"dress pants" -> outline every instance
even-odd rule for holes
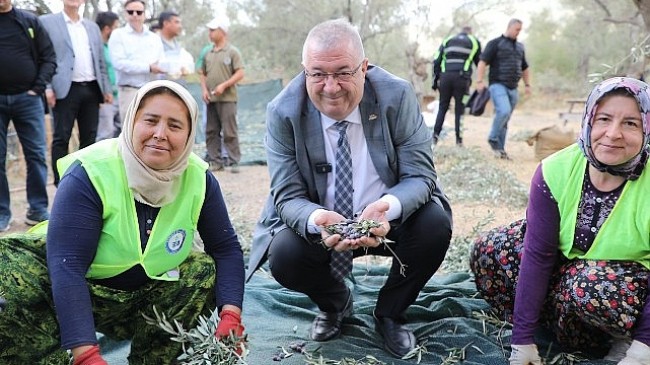
[[[405,311],[416,299],[420,291],[442,263],[449,245],[452,233],[451,220],[449,214],[440,205],[430,202],[421,207],[397,228],[392,228],[387,237],[394,242],[390,245],[402,262],[407,266],[405,270],[406,276],[400,275],[400,263],[394,259],[386,282],[379,292],[375,313],[379,317],[402,319]],[[289,228],[276,233],[271,243],[268,254],[269,265],[274,278],[284,287],[306,294],[323,312],[340,312],[346,303],[348,290],[345,284],[334,279],[330,271],[330,251],[326,250],[323,245],[305,240]],[[367,250],[368,255],[390,256],[392,254],[381,245]],[[366,250],[358,249],[353,252],[355,257],[366,255]]]
[[[462,142],[462,117],[464,113],[466,99],[469,94],[469,89],[471,81],[470,76],[462,73],[458,71],[454,72],[450,71],[442,74],[439,87],[440,99],[439,107],[434,128],[434,137],[440,136],[446,114],[449,108],[450,102],[453,96],[454,100],[455,127],[456,140]]]
[[[72,82],[68,95],[64,98],[56,100],[56,103],[52,111],[54,123],[52,145],[51,150],[52,168],[54,175],[54,184],[58,185],[60,178],[56,162],[69,153],[69,143],[75,121],[76,119],[79,133],[79,149],[89,146],[95,142],[99,118],[99,106],[102,99],[102,94],[96,81],[90,81],[88,82]]]

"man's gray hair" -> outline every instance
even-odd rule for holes
[[[306,59],[308,48],[320,50],[328,50],[347,46],[349,48],[357,51],[359,60],[365,58],[365,54],[360,35],[356,28],[345,19],[336,19],[323,22],[313,27],[308,34],[303,46],[302,57],[302,61],[304,65]]]
[[[512,18],[508,23],[508,28],[516,24],[518,24],[523,25],[523,23],[520,19],[514,18]]]

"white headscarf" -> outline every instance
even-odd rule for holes
[[[176,82],[165,80],[155,80],[147,83],[139,89],[134,99],[130,104],[123,122],[123,129],[118,138],[118,149],[124,161],[128,184],[133,193],[135,199],[140,202],[155,207],[160,207],[174,200],[179,190],[179,177],[187,167],[189,158],[192,152],[197,126],[198,107],[196,101],[186,89]],[[179,96],[188,108],[190,116],[190,132],[183,153],[166,169],[154,169],[145,164],[135,153],[133,141],[133,132],[136,114],[141,105],[142,100],[148,93],[157,88],[167,88]]]

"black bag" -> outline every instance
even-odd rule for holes
[[[487,104],[490,99],[490,94],[487,87],[480,92],[478,90],[474,90],[468,101],[467,106],[469,109],[469,114],[475,116],[481,116],[484,112],[485,108]]]

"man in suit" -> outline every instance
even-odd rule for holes
[[[99,28],[95,22],[80,17],[79,8],[86,0],[63,0],[63,12],[45,15],[40,18],[52,41],[57,57],[57,71],[46,91],[47,100],[53,112],[54,124],[51,152],[52,168],[54,175],[54,184],[58,186],[59,178],[56,161],[68,154],[68,146],[75,120],[77,120],[79,135],[79,148],[83,148],[95,142],[99,117],[99,106],[101,102],[112,103],[112,88],[109,80],[103,52],[103,42]]]
[[[311,29],[304,44],[302,62],[304,69],[267,107],[267,127],[266,146],[271,183],[271,193],[255,231],[247,278],[268,259],[272,276],[285,287],[305,294],[320,308],[310,330],[310,338],[317,341],[326,341],[341,335],[342,320],[351,313],[353,306],[352,292],[341,277],[330,268],[331,261],[348,251],[354,256],[391,254],[383,245],[384,237],[396,254],[387,281],[379,292],[374,314],[377,331],[383,336],[386,350],[395,356],[402,357],[416,346],[415,334],[405,325],[407,308],[414,302],[420,291],[442,263],[452,235],[450,206],[439,185],[432,158],[431,136],[423,120],[415,93],[409,83],[367,62],[359,33],[346,20],[330,20]],[[373,236],[351,239],[327,233],[323,227],[357,217],[378,221],[381,226],[372,229]],[[347,160],[351,161],[351,197],[345,200],[339,185],[343,180],[337,170],[348,170],[343,153],[338,151],[338,144],[349,147]],[[342,199],[353,205],[346,214],[340,208]]]

